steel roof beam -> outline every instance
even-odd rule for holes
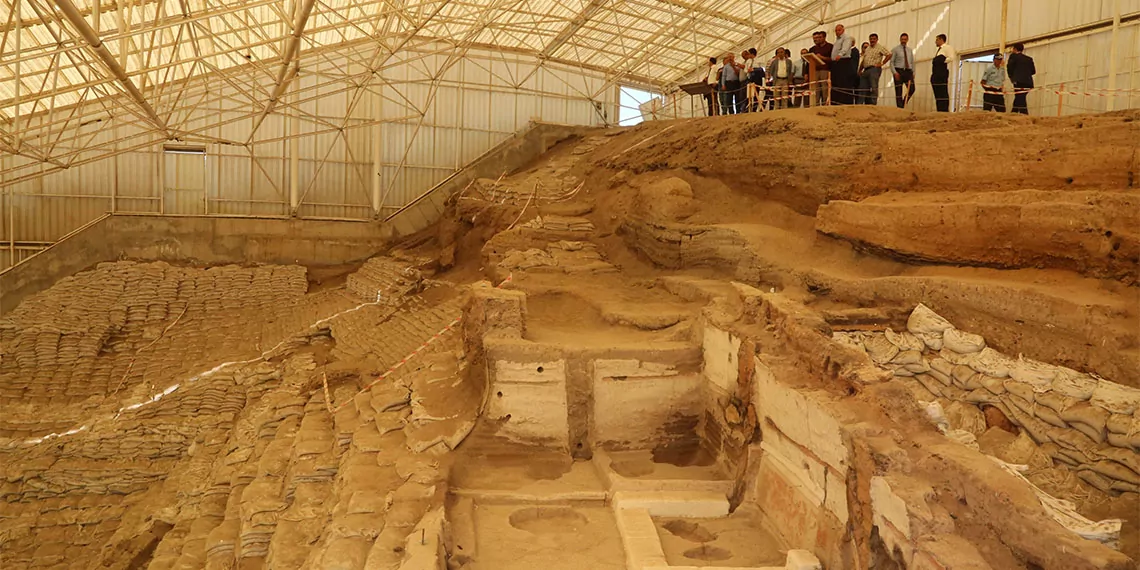
[[[578,32],[596,13],[602,9],[602,5],[607,0],[590,0],[583,8],[544,48],[538,55],[543,58],[552,56],[555,52]]]
[[[268,114],[272,111],[280,97],[284,94],[292,80],[297,74],[299,67],[296,62],[300,49],[300,43],[304,33],[305,27],[316,0],[303,0],[303,3],[298,5],[298,9],[292,28],[292,32],[287,41],[281,57],[281,63],[272,94],[264,109],[255,121],[246,144],[252,141],[256,132]]]
[[[157,115],[154,109],[127,75],[125,71],[119,63],[103,44],[98,35],[91,27],[82,14],[70,0],[52,0],[56,6],[76,29],[87,43],[89,48],[103,63],[114,76],[120,85],[143,111],[151,122],[164,132],[168,132],[167,124]]]

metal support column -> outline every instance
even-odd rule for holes
[[[382,97],[379,93],[373,93],[372,118],[376,123],[371,127],[372,135],[371,147],[372,151],[371,201],[374,215],[378,218],[382,217],[382,206],[381,202],[382,188],[382,143],[383,125],[379,121],[383,112]],[[383,88],[382,83],[375,88],[381,93]]]

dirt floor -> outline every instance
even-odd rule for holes
[[[574,570],[587,567],[611,570],[619,570],[626,567],[620,536],[612,511],[604,506],[544,506],[522,507],[511,505],[482,505],[477,508],[475,517],[476,533],[479,537],[475,555],[475,563],[468,567],[475,569],[525,570],[540,567],[555,570]]]
[[[787,557],[778,540],[764,530],[758,518],[746,510],[739,510],[728,517],[696,519],[676,518],[657,518],[653,521],[657,527],[668,562],[673,566],[710,566],[743,568],[752,567],[779,567]]]
[[[590,348],[677,342],[699,346],[698,324],[732,280],[803,303],[825,326],[882,331],[922,302],[1001,352],[1061,365],[1127,386],[1140,387],[1140,198],[1140,111],[1057,119],[986,114],[918,115],[885,107],[796,110],[585,131],[501,180],[480,180],[450,200],[444,220],[361,266],[178,268],[160,263],[116,262],[63,280],[0,319],[0,568],[397,567],[416,547],[405,539],[443,505],[448,486],[527,494],[602,493],[590,463],[496,447],[476,422],[484,387],[454,325],[467,301],[467,285],[483,279],[528,293],[525,340]],[[626,562],[612,511],[596,505],[489,505],[452,521],[474,546],[462,568],[624,568]],[[742,513],[724,520],[656,520],[670,564],[783,564],[776,544]],[[1094,518],[1123,517],[1122,552],[1140,558],[1140,493],[1099,490],[1046,456],[1032,480]],[[991,534],[984,508],[967,505],[959,480],[933,453],[921,467],[960,531],[985,548],[993,568],[1034,568]],[[633,480],[729,475],[708,453],[679,456],[666,450],[615,452],[612,471]],[[899,420],[902,434],[933,430],[914,411],[914,399],[889,388],[838,394],[874,407],[861,421]],[[998,455],[1009,439],[994,431],[981,447]],[[409,364],[366,391],[373,381],[413,353]],[[438,333],[438,341],[421,355],[420,345]],[[838,390],[809,377],[812,388]]]

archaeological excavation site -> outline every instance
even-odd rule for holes
[[[71,238],[137,248],[39,286],[0,316],[0,524],[4,568],[661,569],[676,567],[826,569],[1127,569],[1140,554],[1140,393],[1137,356],[1138,196],[1127,187],[1136,167],[1137,113],[1016,124],[979,114],[946,118],[840,108],[730,121],[661,122],[632,128],[552,130],[548,150],[503,176],[460,178],[442,198],[440,219],[413,233],[389,238],[369,258],[335,266],[154,260],[124,228]],[[887,139],[912,148],[908,156],[864,173],[846,151],[799,159],[820,135],[861,156]],[[1009,145],[1017,140],[1019,157],[966,158],[974,144]],[[53,269],[34,262],[57,254],[52,247],[3,277]],[[725,149],[742,147],[765,159],[735,158]]]
[[[1140,559],[1140,190],[1140,2],[1071,3],[1054,0],[845,1],[619,0],[612,2],[272,2],[0,0],[0,555],[0,570],[1137,570]],[[781,103],[781,56],[771,70],[774,106],[719,113],[729,62],[709,81],[708,55],[811,46],[810,33],[844,24],[857,41],[878,32],[889,52],[909,29],[896,69],[913,71],[918,93],[896,103],[889,69],[877,104],[841,105],[843,57],[834,57],[823,100]],[[984,96],[1029,102],[1029,114],[982,111],[981,56],[990,82],[1008,43],[1011,82],[1020,57],[1036,57],[1037,86]],[[945,57],[949,30],[955,86],[949,113],[922,82]],[[1121,62],[1103,70],[1074,62],[1105,59],[1092,45]]]

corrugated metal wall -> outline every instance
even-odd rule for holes
[[[532,59],[501,52],[470,51],[460,61],[448,58],[452,46],[426,46],[386,59],[377,80],[359,90],[328,78],[351,78],[361,73],[371,53],[329,53],[303,60],[297,83],[303,87],[323,85],[296,103],[310,118],[290,119],[288,105],[278,108],[258,129],[254,146],[208,144],[205,159],[191,155],[165,156],[157,146],[82,165],[39,177],[20,171],[20,183],[0,182],[4,208],[0,217],[0,269],[107,211],[281,216],[290,214],[290,134],[297,133],[299,216],[371,220],[376,214],[373,205],[374,180],[378,179],[381,215],[399,207],[532,120],[587,126],[616,120],[617,93],[601,75],[537,65]],[[899,32],[908,32],[916,52],[919,88],[911,108],[922,111],[935,108],[927,77],[936,33],[946,33],[958,51],[968,53],[995,48],[1000,41],[1001,0],[910,0],[883,7],[883,0],[835,0],[833,14],[865,13],[842,18],[859,40],[874,31],[889,48],[895,46]],[[1107,87],[1111,31],[1104,29],[1029,45],[1028,52],[1038,62],[1037,84],[1085,92]],[[1113,0],[1010,0],[1006,37],[1011,41],[1112,19]],[[235,86],[262,80],[252,74],[209,86],[230,96],[192,110],[188,128],[211,126],[208,133],[217,140],[246,141],[254,121],[244,117],[252,98],[263,105],[265,93],[238,93]],[[1140,90],[1140,25],[1133,21],[1119,29],[1117,88]],[[112,119],[82,127],[83,135],[104,148],[128,148],[139,132]],[[795,50],[810,44],[810,32],[818,26],[799,21],[768,32],[768,40]],[[1064,97],[1062,112],[1071,113],[1105,110],[1109,99],[1100,95]],[[703,102],[682,97],[657,106],[663,118],[703,113]],[[1056,114],[1058,95],[1036,92],[1029,97],[1033,114]],[[0,155],[0,173],[31,163],[23,156]],[[1140,93],[1116,95],[1116,108],[1140,107]],[[1119,0],[1122,14],[1140,12],[1140,0]],[[893,104],[892,90],[885,77],[880,105]],[[965,83],[960,83],[959,101],[966,102]]]
[[[961,53],[973,53],[997,48],[1001,41],[1001,0],[909,0],[840,19],[860,44],[873,32],[887,48],[896,47],[900,33],[908,33],[916,58],[916,94],[909,108],[919,111],[935,111],[935,104],[929,84],[930,61],[936,50],[935,35],[946,33],[951,45]],[[1109,97],[1096,91],[1108,88],[1111,30],[1102,29],[1089,33],[1080,33],[1027,45],[1026,53],[1034,58],[1038,73],[1035,78],[1036,86],[1093,93],[1089,95],[1063,95],[1062,114],[1107,111]],[[1110,20],[1113,16],[1113,0],[1010,0],[1007,16],[1007,43]],[[1116,89],[1132,89],[1133,93],[1121,93],[1114,96],[1116,109],[1140,107],[1140,50],[1140,23],[1132,21],[1119,28]],[[769,32],[768,39],[796,52],[811,45],[811,31],[826,28],[829,40],[834,40],[834,23],[815,25],[801,21]],[[1036,115],[1056,115],[1058,106],[1058,94],[1035,92],[1029,96],[1030,112]],[[883,4],[882,0],[835,1],[834,14],[853,14]],[[959,103],[965,105],[970,78],[981,78],[976,66],[967,66],[956,89]],[[883,73],[879,105],[895,105],[893,83],[888,73]],[[676,108],[680,117],[704,114],[700,101],[691,106],[687,95],[681,95]],[[1121,12],[1126,16],[1140,12],[1140,0],[1119,0]],[[674,108],[670,99],[661,108],[668,115]],[[980,107],[980,96],[975,94],[973,104]],[[760,55],[766,61],[773,55]]]
[[[398,209],[471,160],[533,121],[591,126],[605,123],[604,110],[616,106],[616,89],[609,89],[601,75],[559,69],[509,54],[469,51],[463,59],[447,61],[451,46],[424,46],[387,63],[375,84],[355,89],[334,81],[306,93],[298,106],[309,118],[291,119],[289,105],[280,105],[257,130],[254,146],[207,144],[206,155],[162,153],[161,145],[2,186],[4,210],[0,220],[0,270],[11,263],[10,244],[14,237],[16,261],[108,211],[148,213],[281,216],[290,214],[290,128],[297,129],[299,217],[373,220],[374,160],[379,157],[380,216]],[[252,119],[230,120],[249,112],[248,98],[265,95],[232,93],[214,107],[196,107],[186,129],[209,127],[208,134],[219,140],[246,141],[253,123]],[[303,62],[297,82],[303,88],[325,84],[331,76],[350,76],[363,71],[360,54],[326,54]],[[129,126],[102,124],[91,129],[92,143],[110,146],[134,132]],[[7,155],[0,158],[0,172],[30,163],[26,157]],[[211,89],[233,90],[231,84],[220,82]]]

